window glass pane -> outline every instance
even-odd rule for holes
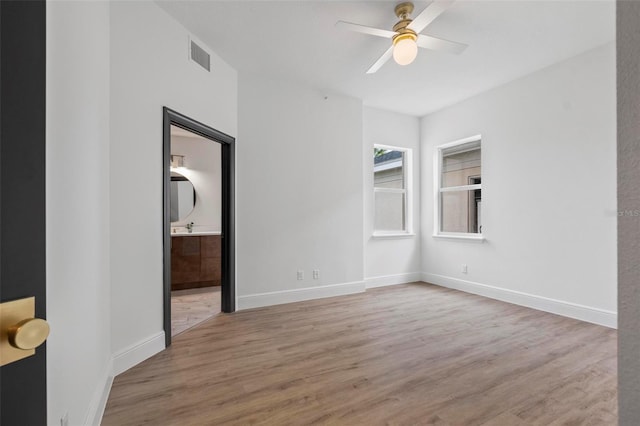
[[[475,184],[481,175],[481,149],[476,147],[463,151],[455,151],[451,152],[443,151],[442,156],[442,166],[441,187],[447,187],[462,186]]]
[[[441,232],[481,233],[482,228],[481,213],[481,189],[476,190],[460,191],[441,192]]]
[[[381,192],[375,191],[375,198],[374,229],[380,231],[406,231],[405,216],[405,194],[398,192]]]
[[[378,148],[374,148],[374,187],[381,188],[392,188],[405,189],[404,168],[404,151],[385,150]]]

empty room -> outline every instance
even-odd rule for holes
[[[640,238],[639,132],[640,2],[612,0],[500,1],[64,1],[0,2],[2,62],[1,222],[2,266],[0,423],[10,425],[408,425],[640,425],[640,316],[638,242]]]

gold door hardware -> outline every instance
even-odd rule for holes
[[[48,324],[44,319],[35,318],[35,297],[0,303],[0,366],[8,364],[35,354],[35,348],[41,345],[47,339],[50,329]]]
[[[42,344],[48,336],[49,332],[49,325],[45,320],[37,318],[33,318],[24,320],[8,328],[8,338],[10,345],[17,349],[28,350],[34,349]]]

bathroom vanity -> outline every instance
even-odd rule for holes
[[[177,290],[221,285],[221,238],[219,232],[197,232],[189,233],[172,233],[171,256],[171,270],[172,279],[171,290]]]

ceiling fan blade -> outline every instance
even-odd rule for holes
[[[372,35],[385,38],[392,38],[396,33],[392,31],[385,30],[366,26],[343,21],[339,21],[336,23],[336,27],[341,28],[348,30],[365,34]]]
[[[370,74],[374,73],[379,69],[391,58],[393,51],[393,46],[392,46],[387,49],[387,51],[367,70],[366,74]]]
[[[417,44],[419,47],[437,51],[442,51],[455,54],[459,54],[463,52],[468,46],[468,45],[439,38],[422,34],[420,34],[417,40]]]
[[[455,0],[434,0],[431,4],[426,7],[407,27],[417,33],[419,33],[423,30],[434,20],[454,3]]]

